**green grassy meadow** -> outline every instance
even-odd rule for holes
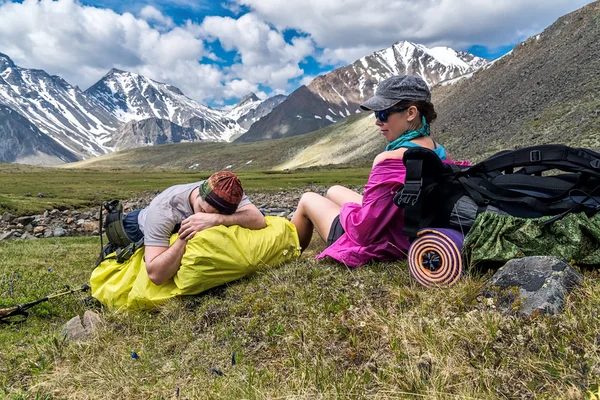
[[[154,169],[124,169],[106,170],[43,168],[12,164],[0,164],[0,213],[9,212],[18,215],[24,215],[42,213],[48,209],[79,209],[100,205],[102,201],[114,198],[126,199],[136,197],[143,193],[164,189],[172,185],[205,179],[213,172],[196,172]],[[254,191],[276,191],[313,185],[329,185],[333,184],[356,185],[365,185],[370,169],[364,168],[311,169],[288,171],[235,171],[241,180],[245,190],[250,193]]]
[[[114,312],[83,302],[84,294],[73,294],[35,307],[26,323],[0,326],[0,398],[15,399],[416,399],[591,399],[600,384],[600,288],[598,271],[584,271],[586,283],[567,298],[564,311],[556,317],[537,316],[526,319],[503,313],[479,294],[489,272],[471,272],[452,288],[423,289],[410,275],[405,262],[379,263],[356,269],[313,258],[325,246],[317,239],[298,260],[265,269],[253,275],[199,295],[173,299],[154,312]],[[31,300],[62,290],[65,284],[75,288],[88,281],[99,247],[99,238],[65,238],[0,242],[0,308]],[[31,193],[31,209],[43,209],[45,201],[84,207],[100,195],[132,196],[142,191],[159,189],[181,181],[182,173],[168,172],[61,170],[3,166],[0,204],[8,210],[4,198],[13,196],[18,204]],[[240,174],[245,185],[259,192],[316,183],[328,185],[354,178],[357,185],[365,182],[367,170],[308,170],[289,173],[251,172]],[[89,308],[101,314],[105,324],[88,340],[80,342],[65,341],[59,332],[67,321]],[[112,186],[126,181],[129,192]],[[38,192],[47,193],[49,197],[36,198]]]

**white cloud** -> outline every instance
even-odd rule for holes
[[[168,28],[172,28],[174,25],[172,18],[166,16],[162,14],[163,13],[153,6],[147,5],[141,9],[140,14],[139,14],[141,18],[148,22],[152,22],[156,23],[159,27]]]
[[[252,92],[256,92],[258,90],[258,86],[243,79],[237,79],[229,81],[226,85],[226,88],[224,92],[224,97],[229,98],[240,98]]]
[[[297,64],[314,52],[314,46],[310,38],[297,37],[292,39],[290,44],[286,42],[281,33],[259,19],[254,14],[248,13],[237,19],[226,17],[219,17],[213,16],[205,18],[199,29],[210,40],[218,40],[226,52],[234,50],[240,55],[240,62],[232,65],[227,70],[235,76],[245,78],[248,82],[270,86],[274,90],[286,90],[289,80],[302,75],[303,71]]]
[[[412,0],[372,0],[367,2],[363,0],[306,0],[299,2],[284,0],[237,0],[239,4],[249,7],[256,16],[282,30],[295,29],[306,33],[324,52],[323,60],[351,62],[361,56],[386,47],[399,40],[407,40],[426,45],[444,45],[458,49],[477,44],[492,48],[518,42],[542,30],[559,17],[590,2],[589,0],[424,0],[416,2]]]
[[[589,0],[424,0],[417,2],[405,0],[327,0],[284,1],[280,0],[225,0],[224,7],[239,15],[248,9],[252,12],[234,17],[207,16],[200,25],[189,21],[178,27],[165,11],[168,5],[193,9],[208,9],[211,3],[206,0],[147,0],[134,2],[136,15],[127,12],[120,14],[110,9],[85,6],[75,0],[25,0],[21,3],[0,0],[0,50],[22,67],[43,69],[85,89],[114,67],[142,74],[150,78],[177,86],[189,96],[201,101],[220,102],[245,95],[250,91],[266,88],[269,93],[286,93],[296,88],[290,86],[290,82],[308,83],[313,77],[305,76],[301,66],[308,56],[317,57],[318,61],[326,65],[346,64],[401,40],[408,40],[430,46],[443,45],[462,50],[477,43],[492,48],[514,43],[541,31],[558,17],[585,4]],[[236,53],[231,66],[211,51],[212,46]],[[287,41],[282,33],[287,29],[295,29],[303,34]],[[123,9],[116,0],[99,0],[104,4]],[[209,59],[214,63],[202,64],[202,59]]]
[[[151,78],[177,86],[190,96],[201,100],[218,95],[223,90],[221,81],[223,74],[215,65],[200,65],[197,61],[207,54],[202,39],[196,37],[189,26],[178,27],[162,32],[150,26],[145,20],[137,18],[130,13],[118,14],[111,10],[84,6],[73,0],[26,0],[22,3],[0,3],[0,51],[6,54],[23,67],[44,69],[49,73],[59,75],[84,89],[93,84],[113,67],[143,74]],[[155,9],[147,8],[143,13],[146,17],[159,18],[162,14]]]

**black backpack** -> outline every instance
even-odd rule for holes
[[[522,218],[536,218],[546,216],[553,216],[542,223],[548,224],[571,212],[585,212],[589,217],[600,211],[600,153],[584,148],[573,148],[563,145],[539,145],[516,150],[500,152],[479,163],[469,167],[462,167],[452,164],[444,164],[434,152],[426,148],[408,148],[403,157],[406,173],[405,185],[394,195],[394,204],[405,209],[403,234],[414,240],[418,231],[428,227],[456,229],[464,233],[468,232],[478,213],[485,211],[490,211]]]

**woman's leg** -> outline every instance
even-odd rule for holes
[[[336,185],[329,188],[325,197],[335,203],[341,207],[344,203],[348,202],[352,202],[362,204],[362,200],[363,196],[343,186]]]
[[[297,208],[291,221],[296,227],[299,236],[300,244],[303,250],[307,248],[311,240],[313,232],[313,228],[316,228],[318,233],[323,240],[327,240],[332,223],[336,216],[338,216],[340,211],[340,206],[324,197],[316,193],[308,192],[302,195]]]

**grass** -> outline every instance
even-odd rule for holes
[[[585,271],[585,284],[568,297],[564,311],[554,318],[539,316],[525,319],[501,312],[479,294],[487,276],[472,272],[451,289],[424,289],[411,278],[405,262],[381,263],[351,270],[337,263],[313,259],[324,245],[317,238],[301,258],[196,296],[173,299],[154,312],[117,313],[93,306],[106,323],[87,342],[64,341],[60,332],[67,320],[91,307],[81,301],[84,295],[72,294],[35,307],[26,323],[0,326],[0,397],[11,399],[167,398],[254,399],[364,399],[428,398],[439,399],[502,399],[506,398],[579,399],[598,392],[600,381],[600,326],[597,321],[600,305],[598,271]],[[99,247],[98,238],[52,238],[35,240],[0,242],[0,307],[14,305],[88,282]],[[0,175],[2,195],[34,200],[29,207],[38,210],[50,199],[57,204],[84,204],[107,194],[132,196],[140,191],[160,189],[185,178],[203,178],[203,174],[166,171],[101,171],[49,169],[4,165]],[[288,172],[241,172],[245,187],[266,192],[309,184],[364,183],[367,169],[311,170]],[[39,198],[35,195],[44,190],[48,197]]]
[[[451,289],[424,289],[411,279],[405,263],[382,263],[352,270],[331,262],[316,262],[312,256],[321,248],[319,243],[300,259],[200,295],[171,300],[156,312],[113,313],[100,309],[105,325],[88,342],[63,341],[59,332],[66,321],[85,309],[78,294],[36,307],[28,321],[20,325],[0,327],[0,396],[11,398],[205,398],[217,399],[311,398],[435,398],[439,399],[552,398],[583,398],[588,390],[597,390],[600,370],[598,312],[600,301],[597,273],[587,273],[586,284],[568,298],[564,312],[558,316],[523,319],[501,313],[485,301],[480,301],[481,276],[469,276]],[[98,245],[94,238],[64,238],[0,243],[0,306],[30,300],[61,288],[64,283],[75,287],[87,281]],[[140,359],[130,357],[135,351]]]
[[[79,209],[99,205],[102,201],[117,198],[125,199],[132,198],[151,191],[162,190],[172,185],[206,179],[212,172],[184,172],[152,170],[91,170],[85,169],[69,170],[57,168],[41,168],[8,164],[0,164],[0,213],[7,212],[17,215],[39,214],[49,209]],[[360,185],[365,184],[369,173],[369,168],[339,168],[335,169],[316,169],[289,171],[241,171],[237,173],[246,191],[275,191],[312,185],[329,185],[333,184]]]

